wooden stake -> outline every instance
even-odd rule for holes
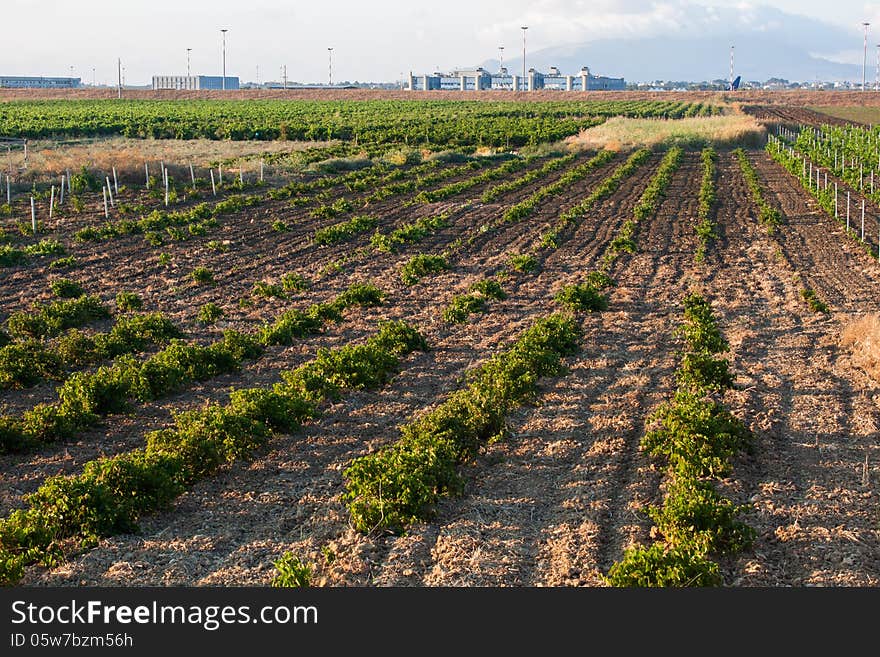
[[[216,196],[216,188],[214,176],[213,171],[213,169],[210,169],[210,174],[212,190],[213,195]]]
[[[31,207],[32,225],[33,234],[36,236],[37,232],[37,223],[35,205],[35,200],[32,195],[30,198]]]
[[[195,179],[194,170],[192,163],[190,163],[189,167],[191,175],[191,182],[194,187],[196,183]]]
[[[118,184],[117,173],[114,165],[112,169],[114,184],[114,191],[117,196],[118,196]]]
[[[50,199],[49,216],[50,219],[53,218],[54,201],[55,195],[55,187],[53,184],[51,187]]]
[[[104,209],[105,218],[109,218],[109,212],[107,198],[107,188],[102,186],[103,199]]]
[[[60,191],[60,197],[59,206],[63,205],[64,201],[65,178],[66,177],[62,174],[61,180]]]

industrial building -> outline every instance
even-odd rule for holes
[[[170,76],[153,76],[152,81],[152,90],[238,90],[240,86],[239,78],[227,76],[225,79],[225,87],[223,83],[224,79],[222,76],[195,76],[174,75]]]
[[[577,75],[564,75],[555,67],[551,67],[546,74],[531,68],[525,78],[511,73],[505,68],[494,74],[480,68],[473,70],[459,70],[444,74],[437,72],[431,75],[414,76],[410,72],[408,89],[416,91],[445,90],[471,91],[490,90],[533,91],[538,90],[582,91],[599,90],[625,90],[626,84],[624,78],[613,78],[592,75],[588,67],[583,67]]]
[[[81,84],[81,78],[65,77],[37,77],[15,76],[0,76],[0,88],[48,88],[52,89],[61,88],[78,88]]]

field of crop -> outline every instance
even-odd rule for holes
[[[678,98],[667,101],[527,102],[401,101],[62,101],[0,103],[0,137],[52,140],[128,138],[125,158],[137,161],[136,138],[223,140],[224,147],[184,161],[156,160],[156,145],[115,181],[110,155],[61,168],[33,156],[29,173],[13,166],[10,198],[0,213],[0,583],[21,586],[794,586],[879,586],[880,358],[867,322],[880,308],[879,141],[868,129],[799,126],[796,107],[751,113],[770,137],[766,149],[698,135],[631,148],[576,139],[581,132],[616,116],[668,122],[731,113],[733,108]]]

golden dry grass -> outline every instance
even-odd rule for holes
[[[144,174],[144,163],[149,161],[151,170],[158,171],[159,162],[163,162],[174,171],[178,169],[187,175],[189,163],[200,169],[222,162],[235,162],[233,171],[237,174],[240,160],[243,171],[247,173],[259,170],[259,155],[300,151],[310,148],[330,146],[332,142],[249,141],[133,139],[117,137],[106,139],[88,139],[59,142],[39,140],[29,142],[28,169],[22,178],[32,180],[59,176],[67,170],[78,171],[84,166],[88,169],[109,172],[115,166],[120,177],[141,179]],[[3,171],[11,166],[18,171],[24,164],[24,153],[16,150],[11,156],[0,153]]]
[[[602,124],[588,129],[568,141],[592,148],[602,147],[615,149],[645,146],[653,147],[661,144],[695,147],[711,144],[722,147],[747,146],[761,146],[766,138],[766,130],[752,117],[740,114],[676,119],[634,119],[622,117],[614,117]]]
[[[850,349],[856,362],[874,379],[880,381],[880,313],[871,313],[853,321],[845,326],[841,334],[841,344]]]

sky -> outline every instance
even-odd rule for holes
[[[880,2],[866,3],[853,0],[779,0],[763,2],[720,0],[447,0],[441,3],[418,0],[350,0],[295,2],[275,0],[177,0],[125,1],[115,0],[2,0],[3,38],[0,42],[0,75],[74,75],[87,84],[116,84],[118,57],[123,63],[126,85],[148,85],[152,75],[186,74],[189,47],[191,74],[221,75],[223,63],[222,29],[226,27],[226,73],[248,81],[280,80],[283,65],[290,81],[314,83],[349,81],[396,81],[408,74],[467,67],[501,56],[521,58],[524,24],[527,52],[606,38],[623,39],[663,36],[678,38],[691,34],[717,34],[723,49],[736,31],[781,34],[792,24],[790,38],[807,40],[810,52],[837,61],[855,64],[863,60],[864,20],[873,24],[868,28],[869,49],[880,45]]]

